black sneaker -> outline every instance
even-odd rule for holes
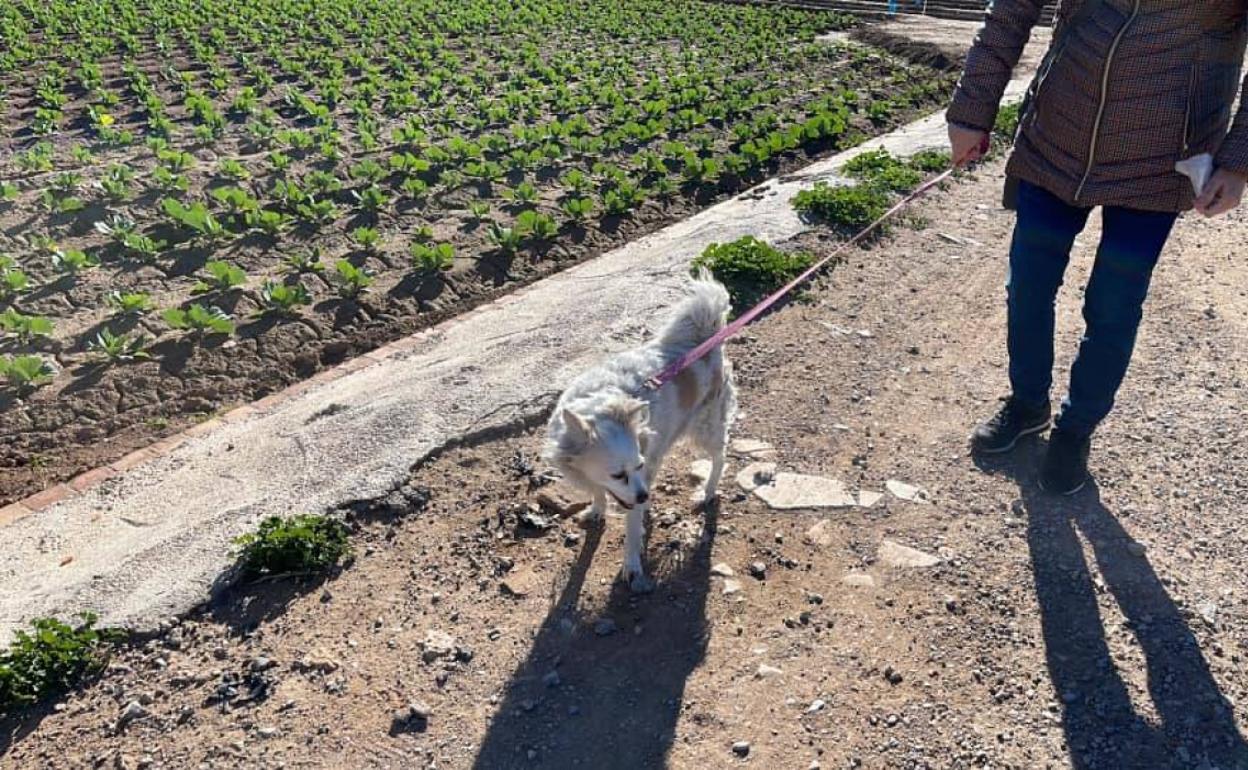
[[[1011,451],[1024,436],[1042,432],[1050,426],[1051,407],[1047,402],[1041,407],[1030,407],[1011,397],[1005,400],[1005,404],[995,416],[975,429],[971,441],[973,451],[982,454],[999,454]]]
[[[1065,496],[1074,495],[1085,487],[1090,477],[1087,465],[1091,442],[1090,437],[1080,436],[1054,429],[1050,437],[1048,450],[1043,462],[1039,479],[1041,489],[1051,494]]]

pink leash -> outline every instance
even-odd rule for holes
[[[796,278],[724,327],[714,335],[659,372],[645,383],[655,391],[674,379],[683,371],[739,332],[794,289],[811,278],[827,264],[861,241],[889,219],[950,177],[956,168],[950,168],[915,189],[855,236],[841,244],[829,254],[817,262]]]

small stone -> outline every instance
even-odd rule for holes
[[[852,572],[843,577],[840,581],[844,584],[853,587],[873,587],[877,584],[872,576],[866,573]]]
[[[222,646],[217,646],[212,651],[213,657],[218,660],[225,660],[229,655],[228,649]]]
[[[889,666],[884,670],[884,677],[888,683],[894,686],[904,682],[904,677],[900,672]]]
[[[408,705],[407,710],[409,718],[416,720],[428,720],[432,713],[431,707],[426,703],[422,701],[414,701]]]
[[[1127,551],[1132,555],[1138,557],[1143,557],[1145,554],[1147,549],[1144,544],[1136,541],[1129,541],[1126,546]]]
[[[712,463],[708,460],[699,460],[692,463],[689,470],[689,480],[696,484],[703,484],[709,479],[712,469]]]
[[[722,591],[723,595],[732,595],[737,594],[741,591],[742,587],[741,583],[737,580],[733,579],[725,579]]]
[[[313,672],[325,674],[331,673],[339,668],[340,664],[335,660],[322,657],[306,656],[294,664],[294,668],[298,671],[305,672]]]
[[[552,670],[543,677],[543,681],[546,686],[552,688],[560,686],[561,682],[561,678],[558,672]]]
[[[759,580],[766,580],[767,565],[761,561],[755,561],[750,563],[749,568],[749,572],[751,576]]]
[[[807,714],[814,713],[821,711],[826,706],[826,702],[822,699],[816,699],[807,707],[806,712]]]
[[[570,487],[562,485],[557,485],[542,489],[537,495],[535,499],[539,507],[551,515],[563,518],[568,518],[588,508],[591,502],[577,499],[579,493]]]
[[[928,502],[928,496],[926,491],[919,487],[894,479],[887,481],[885,485],[886,489],[897,498],[906,501],[924,503]]]
[[[430,630],[420,644],[422,651],[422,659],[426,664],[431,663],[441,658],[447,658],[454,655],[456,647],[455,639],[447,633],[437,630]]]
[[[262,727],[257,730],[257,735],[262,738],[267,739],[274,738],[280,734],[279,728],[271,726],[265,726],[267,727]]]
[[[768,679],[783,675],[782,669],[766,664],[760,664],[756,671],[756,677],[760,679]]]
[[[771,460],[776,456],[776,452],[772,445],[766,442],[753,439],[742,438],[733,440],[730,445],[730,450],[736,454],[754,460]]]
[[[746,741],[737,741],[732,744],[732,751],[736,756],[744,758],[750,754],[751,744]]]
[[[255,672],[264,672],[277,666],[277,662],[265,656],[260,656],[251,660],[250,665],[251,670]]]
[[[136,720],[148,716],[148,711],[137,701],[130,701],[123,709],[119,717],[119,725],[124,726]]]
[[[610,618],[601,618],[594,624],[594,633],[598,636],[603,637],[611,635],[618,631],[618,627],[614,620]]]
[[[502,594],[515,598],[521,598],[530,594],[534,589],[538,581],[537,575],[531,568],[521,567],[510,572],[499,584],[499,589]]]
[[[830,521],[826,519],[822,519],[808,529],[805,534],[804,539],[808,544],[823,547],[832,545],[833,541],[832,525]]]
[[[738,473],[736,477],[737,484],[746,492],[753,492],[760,487],[771,483],[776,474],[776,464],[772,462],[758,462],[749,465]]]
[[[711,568],[711,574],[720,577],[733,577],[735,574],[733,569],[726,563],[721,562],[715,565]]]
[[[938,557],[908,546],[903,545],[891,540],[886,539],[881,542],[878,554],[879,560],[889,566],[904,568],[927,568],[935,566],[941,563],[942,559]]]

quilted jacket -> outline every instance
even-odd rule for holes
[[[1045,188],[1069,203],[1083,206],[1112,205],[1146,210],[1178,212],[1191,208],[1194,196],[1189,180],[1174,171],[1176,161],[1209,151],[1219,167],[1248,175],[1248,110],[1242,105],[1232,121],[1232,107],[1239,89],[1248,29],[1248,0],[1100,0],[1086,13],[1077,13],[1085,0],[1063,0],[1054,36],[1055,44],[1042,69],[1030,109],[1020,120],[1019,133],[1006,173]],[[951,122],[982,129],[992,128],[1003,92],[1044,4],[1043,0],[995,0],[971,50],[947,117]]]

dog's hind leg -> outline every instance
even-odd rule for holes
[[[627,513],[624,549],[624,564],[621,574],[622,579],[628,582],[631,590],[635,593],[648,593],[654,590],[654,583],[645,574],[642,561],[642,554],[645,531],[645,523],[648,505],[632,506]]]
[[[720,400],[706,407],[698,417],[693,436],[695,442],[710,458],[712,466],[703,489],[693,494],[693,502],[698,505],[705,505],[714,502],[726,463],[726,453],[728,438],[728,427],[726,417],[726,405]]]

